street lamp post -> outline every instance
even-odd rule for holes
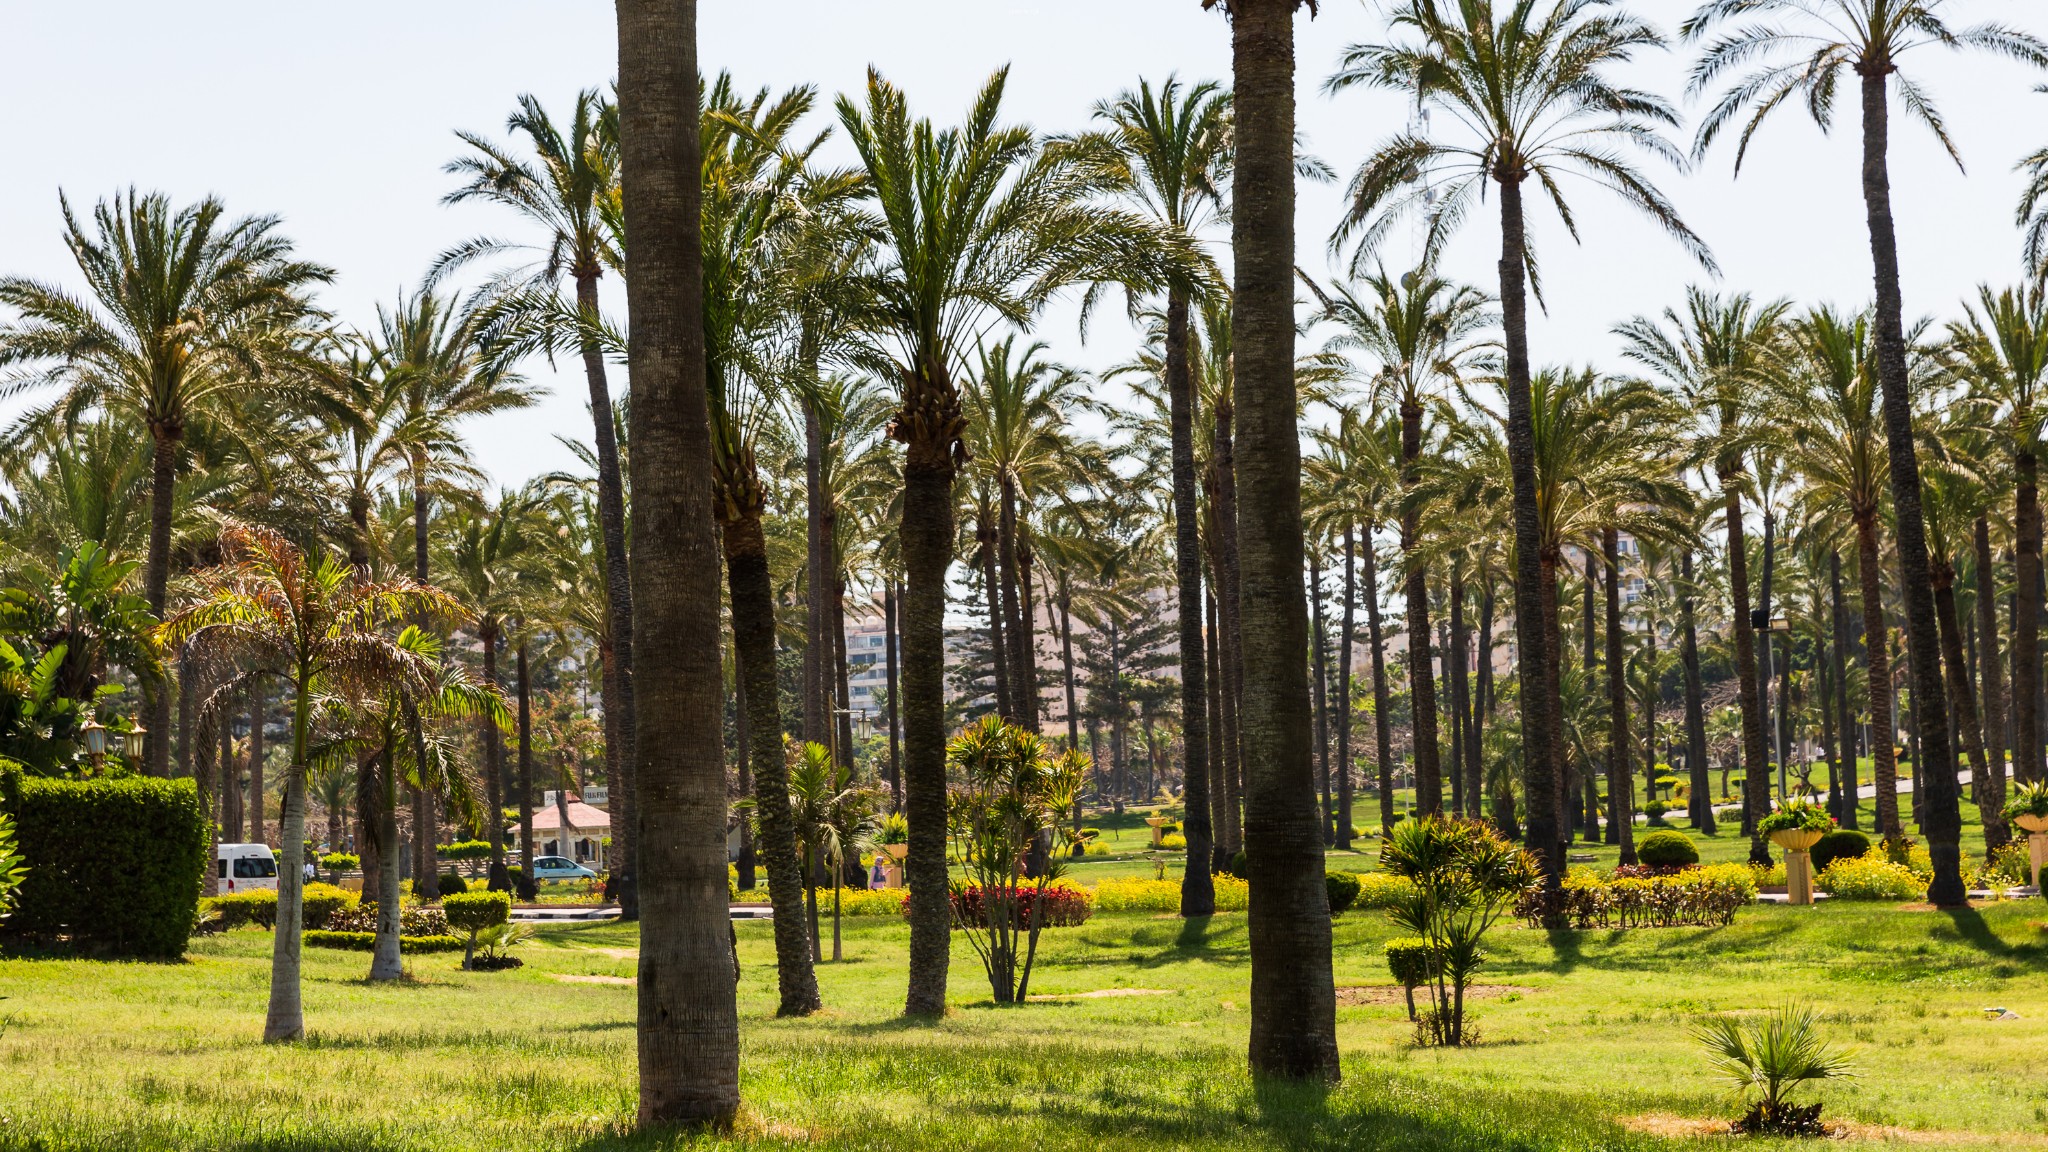
[[[79,730],[84,750],[92,762],[92,775],[100,775],[103,771],[103,760],[107,747],[107,728],[89,717]]]

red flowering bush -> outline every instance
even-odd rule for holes
[[[1021,885],[1013,888],[994,889],[999,895],[995,903],[1010,905],[1013,910],[1011,927],[1020,930],[1077,926],[1085,922],[1092,913],[1092,905],[1087,891],[1062,885],[1048,885],[1041,896],[1035,885]],[[989,899],[981,885],[955,886],[950,893],[954,926],[986,930],[989,925]],[[1038,924],[1033,923],[1034,907],[1038,914]]]

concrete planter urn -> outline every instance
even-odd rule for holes
[[[903,862],[907,855],[908,843],[894,843],[880,846],[893,863],[884,864],[884,885],[888,888],[902,888],[904,884],[904,875]]]
[[[1146,818],[1145,822],[1151,829],[1151,847],[1157,849],[1162,846],[1163,834],[1162,830],[1165,825],[1171,822],[1167,817],[1156,816]]]
[[[1770,833],[1770,840],[1786,852],[1786,874],[1788,903],[1796,905],[1810,905],[1814,902],[1812,885],[1813,879],[1809,850],[1825,835],[1822,831],[1787,829]]]
[[[2032,883],[2038,893],[2041,883],[2041,874],[2044,864],[2048,864],[2048,817],[2022,814],[2014,818],[2014,823],[2028,834]]]

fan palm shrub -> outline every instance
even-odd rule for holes
[[[1820,1032],[1818,1012],[1810,1005],[1786,1004],[1751,1022],[1734,1016],[1713,1017],[1694,1030],[1694,1039],[1707,1053],[1713,1070],[1731,1083],[1749,1107],[1734,1128],[1739,1132],[1761,1135],[1821,1135],[1826,1133],[1818,1122],[1821,1104],[1793,1105],[1790,1095],[1801,1086],[1853,1075],[1853,1067],[1846,1055],[1827,1043]]]

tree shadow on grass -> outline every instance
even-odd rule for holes
[[[2040,961],[2048,951],[2038,944],[2013,944],[1998,935],[1978,909],[1968,906],[1938,910],[1938,914],[1946,916],[1960,939],[1984,954],[2003,958]]]

